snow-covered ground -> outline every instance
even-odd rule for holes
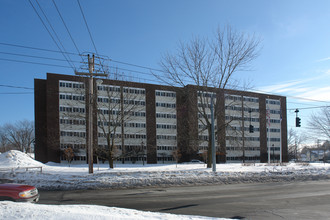
[[[9,220],[19,220],[23,219],[32,220],[77,220],[75,219],[84,220],[130,220],[134,219],[139,220],[195,220],[202,220],[223,219],[221,218],[212,218],[199,216],[177,215],[164,213],[148,212],[129,209],[91,205],[47,205],[23,203],[18,203],[10,202],[4,201],[6,202],[0,202],[0,219]]]
[[[205,164],[183,164],[131,165],[124,164],[116,165],[115,169],[109,169],[108,164],[94,165],[94,174],[88,174],[88,165],[67,165],[52,163],[44,164],[36,161],[22,152],[16,151],[10,151],[0,155],[0,180],[5,181],[9,180],[18,183],[22,183],[36,186],[38,189],[51,190],[59,189],[63,190],[76,189],[117,188],[152,187],[160,187],[164,186],[221,184],[240,183],[284,181],[302,181],[307,180],[330,179],[330,164],[316,163],[311,164],[293,163],[282,165],[254,164],[247,165],[237,164],[217,164],[217,171],[213,173],[212,169],[206,168]],[[5,219],[19,219],[26,214],[29,219],[67,219],[68,215],[77,217],[76,213],[83,213],[81,219],[90,219],[86,213],[80,210],[84,209],[88,210],[92,209],[98,210],[92,212],[100,214],[97,219],[131,219],[132,217],[140,219],[199,219],[203,217],[181,216],[169,215],[165,214],[144,212],[98,206],[52,206],[32,204],[19,204],[7,202],[0,202],[0,218],[7,215],[12,217]],[[26,171],[26,167],[42,167],[42,173],[40,168],[32,168]],[[23,210],[33,210],[33,213],[27,213]],[[107,213],[111,213],[112,218],[109,218]]]
[[[18,151],[10,151],[0,155],[0,179],[8,179],[18,183],[33,185],[40,189],[49,190],[59,189],[64,190],[75,189],[108,188],[160,187],[165,186],[221,184],[261,182],[278,181],[296,181],[324,179],[330,179],[330,164],[316,163],[311,164],[295,163],[291,163],[280,166],[264,164],[252,164],[248,165],[236,164],[217,164],[217,171],[213,172],[203,164],[175,164],[135,165],[122,164],[116,165],[115,169],[109,169],[108,164],[94,165],[94,174],[88,174],[88,164],[78,165],[66,165],[53,163],[43,164]],[[42,167],[42,173],[39,168],[26,170],[24,167]]]

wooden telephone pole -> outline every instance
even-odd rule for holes
[[[89,109],[88,116],[88,125],[87,146],[88,154],[89,174],[93,173],[93,104],[95,100],[95,98],[93,92],[93,77],[96,76],[101,76],[106,77],[109,75],[105,73],[95,73],[95,58],[94,53],[91,58],[89,54],[88,55],[88,73],[84,72],[79,72],[75,71],[75,74],[81,76],[85,76],[89,77],[88,84],[89,91],[88,94],[88,105]]]

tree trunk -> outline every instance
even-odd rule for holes
[[[114,167],[114,163],[112,153],[110,149],[109,152],[108,158],[109,164],[109,166],[112,170]]]

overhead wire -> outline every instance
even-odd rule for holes
[[[15,62],[23,63],[34,64],[48,66],[60,67],[64,68],[68,68],[72,69],[71,65],[70,67],[61,65],[51,64],[36,62],[27,61],[19,60],[10,59],[4,58],[0,58],[0,60]]]
[[[66,62],[66,60],[62,59],[55,58],[51,58],[43,56],[44,57],[38,56],[29,55],[16,53],[4,52],[0,51],[0,54],[3,54],[16,56],[27,57],[41,59],[45,59],[49,60],[58,61]],[[79,61],[71,61],[73,62],[80,63]]]
[[[68,59],[63,52],[54,38],[47,26],[41,17],[39,13],[34,6],[31,1],[32,0],[29,0],[29,2],[31,6],[34,10],[34,11],[37,15],[45,28],[49,34],[53,41],[57,47],[61,52],[63,56],[64,56],[68,63],[74,71],[75,68],[71,65],[71,64]]]
[[[82,8],[79,0],[77,0],[77,2],[79,6],[81,13],[87,29],[91,40],[97,55],[99,55],[99,54],[97,50],[95,43],[92,36],[91,32],[87,23],[87,21]]]
[[[62,22],[66,29],[69,35],[71,40],[73,43],[79,55],[80,54],[81,54],[79,49],[78,48],[78,47],[75,42],[69,30],[69,29],[66,24],[63,17],[62,16],[55,2],[55,0],[52,0],[53,3],[62,21]]]
[[[0,84],[0,87],[4,87],[13,88],[22,89],[33,90],[33,88],[25,87],[18,86],[6,85]]]
[[[46,49],[42,48],[32,47],[14,44],[12,44],[0,42],[1,46],[2,45],[17,47],[36,50],[46,51],[50,52],[61,53],[60,51]],[[140,65],[133,64],[108,58],[107,60],[125,65],[132,66],[145,69],[156,71],[160,72],[167,73],[167,72],[154,68],[147,67]],[[118,67],[113,66],[109,66],[109,67],[114,68],[120,69],[120,70],[138,73],[150,76],[154,76],[154,74],[140,71],[134,70]],[[308,101],[319,102],[330,103],[329,101],[310,99],[302,97],[286,95],[287,98],[290,98],[304,100]],[[271,94],[273,95],[284,96],[281,94],[272,93],[265,91],[259,90],[253,89],[255,90],[250,90],[251,92],[255,92]],[[16,59],[15,62],[22,62],[34,64],[39,64],[39,63],[23,61],[18,61]],[[43,64],[41,65],[46,65],[62,67],[69,68],[66,66],[55,65],[49,64]],[[159,83],[159,81],[148,79],[138,78],[147,81],[151,81]],[[69,52],[64,52],[66,53],[79,56],[80,55],[75,53]],[[5,59],[1,59],[3,60],[14,61],[14,60]],[[245,89],[246,88],[240,87],[237,88],[241,88]],[[136,78],[138,77],[133,77]],[[299,103],[302,104],[304,103]]]
[[[22,45],[12,44],[8,43],[0,42],[0,45],[2,45],[16,47],[28,49],[37,50],[49,52],[59,53],[63,54],[62,53],[68,54],[75,55],[79,56],[79,54],[74,53],[70,52],[66,52],[54,50],[42,48],[34,47],[26,46]]]
[[[66,52],[66,50],[63,44],[54,28],[47,16],[46,14],[39,3],[39,1],[38,0],[34,0],[37,2],[37,6],[38,5],[40,10],[44,16],[48,24],[52,30],[55,36],[59,43],[62,47],[63,51]],[[73,65],[74,69],[76,69],[74,64],[73,64],[69,55],[67,55],[69,60],[70,60],[71,64]]]

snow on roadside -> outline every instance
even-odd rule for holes
[[[52,190],[65,190],[107,188],[111,189],[118,188],[151,187],[159,187],[187,185],[226,184],[237,183],[267,182],[280,181],[298,181],[324,179],[330,179],[330,165],[321,163],[319,164],[288,164],[284,166],[275,166],[264,164],[250,164],[248,167],[241,164],[217,164],[217,172],[212,172],[212,169],[207,169],[205,164],[173,164],[135,165],[122,164],[116,165],[115,169],[109,169],[107,164],[98,165],[94,165],[94,174],[88,174],[88,164],[66,166],[68,165],[52,163],[43,164],[32,159],[25,154],[17,151],[11,151],[0,155],[0,179],[10,179],[15,182],[33,185],[39,189]],[[27,166],[43,166],[42,174],[38,169],[33,171],[17,170],[7,170],[5,171],[1,168],[17,166]]]
[[[222,218],[214,218],[198,216],[178,215],[163,213],[139,211],[137,210],[120,208],[100,206],[94,205],[48,205],[25,203],[18,203],[3,201],[5,202],[0,202],[0,219],[17,220],[25,219],[42,220],[48,219],[49,220],[73,220],[77,219],[82,220],[119,220],[117,219],[126,220],[136,219],[139,220],[159,220],[163,219],[172,220],[210,220],[214,219],[225,220]]]
[[[263,164],[251,164],[247,166],[240,164],[217,164],[217,172],[212,172],[212,169],[207,169],[204,164],[175,164],[135,165],[121,164],[116,166],[115,169],[109,169],[107,164],[98,165],[94,165],[94,174],[88,174],[88,164],[67,166],[68,165],[52,163],[43,164],[34,160],[24,153],[17,151],[10,151],[0,155],[0,181],[10,180],[17,183],[22,183],[36,186],[40,190],[58,190],[81,189],[110,188],[158,187],[165,186],[220,184],[284,181],[297,181],[326,179],[330,179],[330,164],[317,163],[313,164],[289,164],[278,166]],[[184,216],[161,213],[145,212],[135,210],[89,205],[47,205],[4,202],[0,202],[0,219],[54,219],[58,220],[77,219],[97,219],[197,219],[213,219],[211,218],[196,216]],[[39,169],[33,170],[18,169],[20,167],[35,167],[37,166],[43,166],[42,173]]]

